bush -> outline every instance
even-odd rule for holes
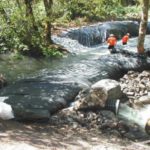
[[[135,1],[130,1],[129,3],[119,0],[87,0],[79,0],[81,1],[75,0],[60,0],[59,2],[59,6],[57,9],[58,0],[56,0],[54,3],[55,8],[55,12],[57,12],[57,17],[62,18],[64,18],[60,20],[67,22],[66,20],[74,20],[77,18],[86,18],[86,20],[90,22],[93,21],[99,21],[116,19],[120,18],[125,19],[128,17],[131,18],[137,16],[138,16],[139,9],[136,5],[130,6],[127,5],[134,4],[135,4]],[[63,8],[63,10],[61,9],[59,8]]]
[[[56,49],[54,48],[49,48],[51,47],[47,48],[49,47],[44,47],[42,48],[43,54],[44,56],[49,57],[61,57],[64,55]]]
[[[1,13],[0,17],[1,21],[0,30],[1,30],[0,35],[0,53],[4,53],[8,51],[8,50],[13,51],[18,51],[19,53],[36,55],[53,56],[61,56],[60,52],[59,52],[54,48],[49,48],[49,45],[45,41],[45,30],[46,22],[48,18],[46,18],[45,9],[42,0],[35,1],[31,1],[33,2],[33,8],[35,19],[35,23],[37,30],[30,19],[32,18],[26,17],[26,9],[24,5],[23,1],[20,1],[21,5],[21,9],[17,4],[16,1],[12,1],[7,2],[6,0],[0,0],[0,13]],[[139,16],[139,7],[133,6],[128,6],[127,2],[125,3],[121,0],[81,0],[55,0],[53,7],[53,12],[51,20],[61,25],[68,25],[71,21],[75,25],[80,26],[86,21],[91,23],[93,21],[115,20],[120,18],[124,19],[131,18],[135,18]],[[128,4],[133,4],[136,2],[133,0]]]
[[[32,6],[39,6],[34,8],[35,22],[36,28],[33,24],[30,18],[26,16],[26,9],[24,5],[21,5],[21,9],[15,5],[16,3],[12,1],[9,3],[4,2],[6,1],[1,1],[0,4],[0,10],[5,10],[4,15],[0,16],[1,22],[1,30],[0,35],[1,39],[0,40],[0,52],[6,51],[6,49],[10,51],[18,51],[18,53],[20,53],[32,56],[49,56],[47,55],[54,56],[60,56],[60,52],[57,52],[52,49],[47,48],[48,46],[45,40],[45,23],[46,19],[45,15],[44,4],[43,6],[40,0],[39,3],[36,3]],[[8,19],[5,18],[6,15]]]

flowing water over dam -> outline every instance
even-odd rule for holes
[[[127,123],[130,124],[134,124],[138,125],[141,129],[142,130],[145,132],[148,132],[145,130],[146,128],[147,121],[150,119],[150,105],[148,105],[144,107],[138,109],[134,109],[130,107],[125,104],[121,104],[119,109],[118,116],[118,117],[123,119],[126,120]]]

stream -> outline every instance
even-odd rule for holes
[[[136,53],[136,49],[137,39],[135,36],[137,35],[138,27],[137,23],[127,22],[115,22],[113,23],[107,23],[103,25],[95,25],[93,30],[93,27],[77,29],[74,29],[62,34],[61,36],[53,36],[52,38],[54,42],[59,44],[63,46],[71,52],[65,58],[53,59],[37,59],[24,57],[20,60],[13,59],[8,56],[1,56],[0,59],[1,61],[0,72],[4,74],[8,80],[9,84],[6,88],[1,89],[0,96],[8,98],[5,101],[2,97],[0,101],[4,101],[9,104],[14,108],[16,118],[26,120],[32,120],[33,118],[28,115],[28,113],[23,110],[29,109],[43,114],[47,114],[47,118],[49,116],[48,113],[52,114],[65,107],[72,102],[77,95],[81,89],[86,88],[90,86],[94,83],[102,79],[109,78],[117,80],[129,70],[133,69],[136,70],[140,70],[149,69],[150,60],[148,57],[144,63],[142,59],[138,59],[135,57],[128,57],[118,54],[110,55],[106,43],[103,41],[110,32],[115,32],[119,39],[127,30],[131,31],[131,37],[127,46],[121,46],[121,41],[118,40],[117,49],[124,49],[131,52]],[[150,36],[146,35],[145,48],[149,48],[149,42]],[[98,44],[97,42],[100,36],[100,40]],[[88,33],[87,37],[83,34],[87,34]],[[20,112],[21,109],[23,112]]]
[[[68,56],[64,56],[64,58],[52,59],[39,59],[24,57],[23,56],[21,60],[14,59],[10,57],[7,55],[1,55],[0,58],[1,63],[0,68],[0,72],[5,75],[9,82],[11,83],[21,79],[30,78],[34,78],[38,76],[46,76],[42,78],[46,78],[50,75],[47,74],[54,74],[63,76],[61,77],[76,80],[84,81],[84,79],[87,79],[99,72],[98,68],[99,68],[98,64],[94,61],[96,60],[100,57],[104,55],[110,55],[109,51],[106,44],[101,44],[91,47],[86,47],[80,44],[75,40],[72,40],[68,38],[61,38],[54,36],[53,39],[55,42],[64,46],[71,51],[71,54],[68,54]],[[127,50],[131,51],[136,52],[136,50],[137,38],[130,38],[128,45],[124,46],[121,45],[121,41],[118,41],[117,47],[121,48],[125,48]],[[145,43],[145,47],[148,48],[150,36],[148,35],[147,34]]]
[[[4,133],[7,133],[9,139],[18,141],[29,142],[39,145],[45,146],[47,147],[51,145],[60,149],[67,147],[72,147],[69,149],[78,149],[79,146],[82,149],[110,149],[118,150],[123,149],[139,149],[144,150],[142,143],[139,147],[137,142],[145,140],[149,140],[149,135],[145,134],[145,125],[150,113],[146,108],[141,110],[140,112],[131,108],[124,104],[120,105],[119,111],[117,117],[113,112],[105,110],[94,112],[85,112],[79,111],[76,113],[69,111],[65,112],[64,108],[69,109],[71,104],[82,89],[91,87],[92,84],[102,79],[112,79],[119,80],[126,73],[131,70],[137,71],[150,70],[150,57],[142,58],[137,56],[137,49],[136,51],[138,29],[139,25],[135,22],[128,21],[130,22],[107,22],[103,24],[96,24],[91,26],[69,29],[58,36],[52,36],[53,41],[61,45],[70,52],[62,58],[48,58],[40,59],[30,58],[23,56],[22,59],[14,59],[9,55],[1,55],[0,58],[1,63],[0,68],[0,73],[4,74],[8,82],[8,85],[0,90],[0,119],[5,116],[9,118],[11,113],[13,120],[9,120],[8,124],[4,123]],[[107,48],[106,39],[110,33],[114,33],[118,39],[116,48],[120,52],[112,55]],[[121,37],[128,32],[131,34],[128,44],[124,46],[121,43]],[[147,34],[145,41],[145,47],[149,52],[150,46],[149,47],[150,35]],[[132,53],[132,55],[119,53],[123,50],[126,52]],[[145,150],[149,149],[149,142],[145,144],[148,148]],[[148,29],[148,33],[150,33],[150,23]],[[11,130],[13,125],[14,125],[15,130]],[[42,125],[38,122],[36,121],[42,121]],[[27,124],[29,120],[32,124]],[[9,108],[10,112],[5,108]],[[23,120],[25,124],[21,124]],[[134,146],[133,141],[136,141]],[[137,123],[139,126],[135,126]]]

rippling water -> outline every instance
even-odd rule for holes
[[[51,76],[58,76],[61,78],[68,78],[68,80],[73,78],[76,80],[85,80],[92,76],[93,76],[98,73],[100,67],[95,60],[99,58],[102,55],[109,55],[109,51],[108,51],[106,43],[101,44],[94,47],[86,47],[80,44],[76,41],[68,38],[64,38],[53,36],[53,40],[57,43],[62,45],[68,49],[71,53],[72,54],[67,57],[58,59],[38,59],[24,57],[22,60],[17,60],[10,58],[8,60],[8,56],[1,56],[0,59],[1,59],[0,72],[5,74],[9,81],[13,81],[24,78],[41,76],[46,79],[47,78]],[[122,47],[119,40],[118,42],[117,47],[120,47],[131,50],[136,52],[136,48],[137,38],[131,38],[127,46],[123,47],[123,45]],[[145,44],[147,48],[149,44],[149,40],[150,36],[147,36]]]
[[[147,124],[148,119],[150,119],[150,105],[148,105],[144,107],[138,109],[134,109],[130,107],[125,104],[121,104],[119,109],[118,116],[119,117],[125,119],[131,123],[139,125],[141,128],[141,129],[145,130],[146,122]]]

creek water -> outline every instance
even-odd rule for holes
[[[148,105],[144,107],[136,109],[132,108],[125,104],[121,104],[118,112],[118,117],[127,121],[125,122],[129,124],[132,125],[130,124],[135,124],[139,126],[142,131],[146,132],[145,129],[147,122],[150,118],[150,105]]]
[[[72,53],[64,58],[50,59],[37,59],[39,60],[32,58],[24,57],[20,60],[18,60],[10,58],[6,55],[1,56],[0,60],[1,58],[0,72],[4,74],[9,81],[10,82],[26,78],[41,76],[44,78],[48,78],[49,74],[53,74],[54,76],[58,76],[61,78],[76,79],[83,80],[87,78],[92,76],[98,72],[98,65],[94,60],[99,59],[100,55],[104,55],[109,54],[109,52],[106,45],[101,45],[91,48],[85,47],[79,44],[78,45],[70,47],[71,50],[72,48]],[[67,43],[71,41],[73,43],[77,43],[77,41],[75,41],[68,39],[62,39],[60,40],[64,40],[67,48]],[[61,44],[64,45],[63,41]],[[56,37],[53,39],[56,40]]]
[[[62,78],[70,78],[82,80],[87,79],[93,76],[99,72],[99,64],[94,60],[96,60],[101,56],[110,54],[107,48],[107,47],[106,43],[97,45],[92,47],[87,47],[82,45],[78,43],[78,41],[67,38],[62,38],[54,36],[53,39],[55,42],[62,45],[72,53],[70,54],[64,58],[54,59],[36,59],[32,58],[24,57],[20,60],[13,59],[13,58],[6,55],[1,55],[0,57],[1,63],[0,68],[0,72],[4,74],[9,81],[10,82],[26,78],[41,76],[41,75],[46,78],[50,75],[47,74],[51,73],[58,76],[62,76]],[[121,48],[125,48],[126,50],[133,51],[137,52],[136,51],[137,38],[131,38],[127,46],[123,46],[121,45],[121,41],[118,41],[117,47]],[[150,36],[147,36],[145,43],[145,46],[148,47],[149,41]]]
[[[53,37],[54,41],[68,48],[68,43],[70,43],[70,47],[69,49],[72,53],[67,55],[69,56],[65,56],[65,58],[47,59],[36,59],[32,58],[24,57],[20,60],[21,59],[13,59],[13,57],[9,57],[8,55],[1,55],[0,60],[1,60],[0,71],[0,72],[4,74],[10,82],[26,78],[41,76],[45,77],[46,79],[49,75],[47,74],[51,73],[55,75],[53,76],[62,76],[62,78],[74,78],[74,79],[78,78],[83,79],[89,76],[92,76],[96,71],[97,73],[97,66],[95,61],[94,63],[94,60],[99,58],[100,55],[104,55],[109,54],[109,52],[106,45],[99,45],[95,47],[85,47],[79,44],[77,41],[69,39],[63,38]]]

